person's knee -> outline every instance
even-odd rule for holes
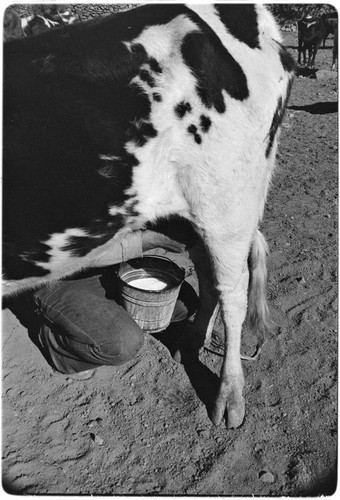
[[[112,341],[107,341],[95,347],[94,350],[103,363],[109,365],[120,365],[134,358],[144,345],[144,333],[136,323],[132,320],[128,322],[124,321],[124,330],[118,331],[117,333],[117,325]]]

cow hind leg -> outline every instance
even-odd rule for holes
[[[199,302],[197,311],[192,326],[193,336],[191,339],[192,348],[196,350],[204,346],[209,344],[213,328],[219,309],[218,296],[214,281],[214,277],[209,253],[201,238],[199,239],[195,246],[189,250],[190,257],[195,266],[195,270],[197,275],[199,288]]]
[[[304,45],[303,50],[303,66],[306,66],[306,48]]]
[[[248,252],[246,251],[242,254],[243,258],[239,258],[234,271],[222,279],[225,283],[228,279],[228,284],[225,290],[221,289],[221,302],[222,314],[225,330],[225,354],[221,372],[220,385],[212,416],[213,423],[219,424],[223,417],[224,412],[226,407],[227,411],[228,427],[238,427],[242,422],[244,417],[245,407],[243,392],[244,378],[241,363],[240,349],[241,345],[241,332],[243,323],[245,319],[247,308],[248,268],[244,266],[245,258]],[[234,283],[234,288],[230,290],[230,283]]]
[[[230,239],[226,242],[224,238],[222,241],[210,239],[209,246],[214,263],[216,282],[220,297],[220,304],[225,333],[224,357],[220,377],[220,384],[211,417],[213,423],[217,425],[221,422],[227,409],[227,424],[230,429],[241,425],[244,418],[245,408],[243,393],[244,380],[240,354],[242,326],[246,316],[247,308],[247,296],[249,277],[247,261],[250,243],[247,239],[243,240]]]
[[[183,348],[191,357],[198,355],[199,350],[204,346],[209,344],[215,321],[220,308],[218,298],[218,294],[215,286],[209,253],[202,239],[200,237],[194,246],[189,249],[189,255],[194,265],[198,281],[199,291],[198,289],[199,300],[196,314],[194,319],[191,324],[190,330],[190,334],[184,342],[179,347],[172,357],[178,362],[182,362],[183,356]]]
[[[249,275],[248,258],[256,232],[260,210],[258,204],[261,199],[261,186],[258,192],[254,192],[253,185],[241,177],[235,179],[235,185],[231,188],[228,177],[223,175],[223,170],[216,166],[213,173],[220,182],[210,183],[208,187],[206,181],[192,175],[188,168],[180,178],[182,188],[191,210],[191,220],[199,230],[209,254],[224,327],[224,354],[218,391],[210,416],[213,423],[219,425],[227,410],[227,424],[230,429],[240,426],[244,420],[245,406],[243,392],[244,381],[240,353],[242,328],[247,312]],[[207,330],[211,329],[212,321],[205,324]],[[213,306],[209,311],[213,315]]]

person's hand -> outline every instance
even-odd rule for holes
[[[143,230],[142,233],[142,249],[143,253],[148,250],[154,249],[159,247],[172,252],[183,253],[186,249],[186,245],[182,243],[176,241],[168,237],[161,233],[156,232],[149,230]]]

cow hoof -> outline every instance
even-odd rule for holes
[[[220,404],[215,404],[211,414],[211,420],[214,425],[218,426],[221,422],[224,416],[225,410],[225,406]]]
[[[245,405],[244,398],[241,396],[237,401],[233,400],[233,402],[229,405],[227,402],[227,427],[230,428],[236,428],[240,426],[243,422],[245,414]]]
[[[245,405],[243,397],[236,403],[234,400],[233,404],[227,405],[227,428],[236,428],[242,425],[244,419],[245,413]],[[211,417],[212,423],[217,426],[220,424],[224,416],[225,411],[225,407],[221,405],[216,404],[212,412]]]

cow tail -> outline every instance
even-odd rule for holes
[[[269,316],[269,310],[266,297],[267,273],[267,264],[268,246],[264,236],[259,230],[257,230],[251,247],[248,259],[249,275],[248,300],[247,319],[248,326],[257,334],[260,344],[262,344],[266,333],[272,325]]]

